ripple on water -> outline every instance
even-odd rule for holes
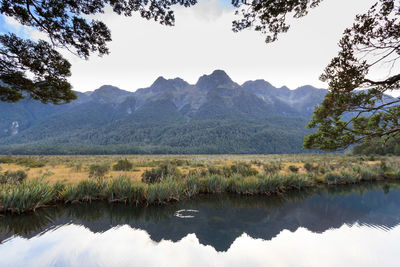
[[[182,209],[177,211],[176,211],[174,215],[175,216],[179,218],[194,218],[195,216],[194,214],[199,212],[198,210],[188,209]]]

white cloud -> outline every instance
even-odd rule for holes
[[[327,87],[319,80],[319,76],[338,50],[337,43],[344,29],[353,23],[355,15],[365,12],[376,0],[339,0],[325,1],[307,16],[298,20],[294,20],[288,33],[280,35],[278,41],[272,44],[264,44],[264,35],[248,30],[236,34],[231,31],[232,22],[236,17],[233,9],[224,0],[204,0],[192,8],[175,7],[176,27],[168,27],[140,18],[138,14],[128,18],[116,15],[109,11],[105,14],[96,16],[96,19],[102,19],[111,28],[113,41],[109,45],[112,54],[102,57],[93,56],[87,61],[79,58],[66,51],[61,52],[72,62],[72,76],[70,80],[75,90],[82,91],[93,90],[105,84],[111,84],[130,91],[143,87],[149,87],[158,76],[169,78],[180,77],[194,84],[202,74],[209,73],[216,69],[225,69],[233,80],[242,83],[247,80],[264,79],[277,86],[288,85],[291,89],[308,83],[317,87]],[[30,30],[30,34],[36,39],[44,37],[42,33]],[[15,21],[8,19],[9,23],[18,27]]]
[[[142,19],[137,15],[127,18],[107,13],[101,16],[112,31],[113,40],[110,44],[111,54],[101,58],[92,56],[88,62],[68,54],[73,65],[71,82],[76,90],[82,91],[93,90],[104,84],[112,84],[124,89],[133,91],[138,88],[150,86],[157,77],[162,75],[167,78],[181,77],[191,83],[195,83],[201,74],[210,73],[215,69],[224,69],[236,81],[241,83],[247,80],[262,78],[268,80],[276,86],[288,85],[291,89],[308,83],[320,87],[326,86],[317,79],[330,60],[337,52],[337,43],[344,29],[352,24],[356,14],[361,13],[370,7],[375,0],[345,0],[325,1],[316,9],[311,11],[309,15],[299,20],[295,20],[289,33],[281,35],[278,42],[271,44],[265,44],[262,34],[249,30],[238,33],[231,32],[231,23],[236,17],[230,9],[216,8],[217,0],[207,0],[192,8],[176,8],[176,27],[164,27],[155,22]]]
[[[215,21],[225,13],[232,12],[233,10],[233,6],[229,5],[223,5],[220,0],[204,0],[202,1],[198,1],[200,2],[193,7],[192,6],[192,11],[196,18],[202,20],[209,22]],[[177,8],[176,10],[182,9],[185,7],[180,7],[182,8]]]

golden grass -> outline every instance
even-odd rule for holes
[[[376,160],[363,159],[359,156],[354,156],[339,154],[325,154],[319,155],[307,154],[301,155],[100,155],[58,156],[27,156],[46,162],[46,165],[40,168],[28,168],[24,166],[13,164],[0,164],[0,172],[22,170],[26,171],[28,175],[28,179],[32,179],[42,177],[52,183],[59,181],[66,183],[73,184],[89,178],[88,166],[92,164],[106,164],[113,166],[120,159],[127,159],[135,165],[132,171],[110,171],[106,177],[116,177],[123,175],[134,181],[139,181],[144,171],[152,168],[158,165],[160,161],[171,160],[186,160],[191,164],[183,166],[178,166],[178,168],[183,174],[187,174],[192,170],[207,168],[207,166],[212,165],[219,167],[226,166],[231,166],[239,162],[247,162],[260,173],[264,172],[262,163],[279,162],[283,165],[278,174],[286,174],[291,173],[289,166],[294,166],[299,168],[298,174],[307,173],[304,167],[304,162],[315,164],[327,165],[338,164],[348,165],[359,164],[362,159],[362,164],[369,165],[380,164],[382,159],[387,159],[398,164],[400,161],[400,157],[376,157]],[[258,162],[262,164],[250,164]]]
[[[42,177],[51,183],[55,183],[59,181],[71,184],[77,183],[81,181],[89,178],[89,174],[87,170],[83,169],[80,171],[75,170],[73,167],[67,167],[67,165],[45,165],[44,167],[36,168],[29,168],[22,166],[14,164],[0,164],[1,169],[3,172],[7,171],[11,171],[24,170],[27,174],[29,179],[33,179]],[[148,167],[138,167],[131,171],[110,171],[106,176],[113,177],[117,177],[123,175],[130,179],[134,181],[140,181],[142,175],[145,170],[150,168]]]

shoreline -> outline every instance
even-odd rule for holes
[[[277,174],[250,176],[235,175],[231,177],[224,177],[220,175],[211,175],[203,177],[190,176],[178,179],[170,178],[158,183],[148,184],[141,182],[132,181],[123,176],[115,178],[83,180],[77,184],[70,185],[62,182],[51,184],[43,179],[27,180],[20,184],[12,185],[4,185],[0,187],[0,214],[4,216],[34,212],[38,209],[61,203],[82,203],[96,201],[104,201],[146,206],[151,205],[162,205],[191,198],[203,194],[217,194],[226,193],[240,195],[279,195],[287,192],[298,191],[305,189],[316,188],[320,186],[355,185],[366,182],[393,181],[400,181],[400,169],[382,171],[379,167],[369,170],[349,170],[338,173],[328,172],[320,179],[314,173],[304,174],[289,174],[285,175]]]

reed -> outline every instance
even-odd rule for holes
[[[233,184],[234,190],[230,191],[233,192],[243,195],[251,195],[258,194],[259,190],[258,188],[259,186],[259,178],[252,176],[254,177],[246,177],[241,179],[237,179]]]
[[[227,184],[227,179],[219,175],[214,175],[212,176],[205,177],[199,179],[199,185],[200,187],[199,192],[202,193],[220,193],[225,192],[225,191]]]
[[[20,170],[16,171],[7,171],[3,174],[0,173],[0,184],[19,184],[26,180],[27,176],[27,175],[24,170]]]
[[[119,176],[118,178],[114,179],[108,184],[107,195],[107,199],[111,202],[121,202],[138,204],[144,202],[145,196],[145,191],[146,189],[144,183],[134,183],[124,176]]]
[[[284,189],[282,175],[278,175],[274,174],[273,175],[261,176],[258,182],[259,186],[259,193],[269,195],[279,193],[283,191]]]
[[[107,191],[106,193],[107,186],[107,182],[103,180],[85,180],[80,182],[76,185],[69,185],[63,193],[62,199],[66,202],[86,201],[90,202],[93,200],[106,199]]]
[[[185,176],[178,170],[174,164],[162,162],[163,168],[158,168],[157,175],[163,179],[148,179],[155,183],[147,183],[134,181],[125,176],[120,176],[116,178],[88,179],[75,184],[68,184],[64,182],[58,182],[52,185],[41,179],[32,180],[28,179],[19,183],[7,183],[0,185],[0,212],[22,213],[35,210],[40,207],[57,202],[89,202],[97,200],[128,203],[137,205],[141,204],[146,205],[161,204],[193,197],[199,194],[209,194],[228,193],[244,195],[253,195],[257,194],[266,195],[281,194],[285,192],[310,188],[317,188],[318,184],[336,185],[345,184],[357,184],[363,181],[390,180],[400,180],[400,166],[395,162],[388,162],[369,165],[352,165],[345,168],[332,164],[319,165],[328,170],[324,175],[319,171],[315,171],[292,173],[278,173],[273,170],[276,166],[270,167],[270,172],[265,172],[257,175],[248,164],[235,164],[230,167],[209,168],[204,172],[194,169]],[[182,166],[186,166],[187,162],[181,162]],[[229,176],[224,175],[229,172]]]
[[[311,175],[306,175],[302,174],[298,175],[294,174],[291,174],[283,176],[282,180],[283,186],[286,190],[291,190],[293,189],[300,190],[304,188],[313,186],[316,178],[315,175],[309,174]]]
[[[52,201],[54,196],[54,191],[52,187],[46,182],[41,179],[27,180],[20,184],[11,185],[7,185],[0,188],[0,211],[5,212],[18,213],[18,214],[29,211],[34,211],[38,208],[44,206]]]
[[[166,203],[170,201],[179,201],[181,197],[184,197],[185,188],[183,183],[181,182],[168,181],[168,182],[161,183],[151,184],[147,186],[146,195],[146,200],[148,204],[161,204]]]
[[[194,176],[190,176],[186,179],[185,184],[186,182],[186,195],[189,199],[190,198],[198,194],[199,194],[200,190],[200,184],[198,178]]]

